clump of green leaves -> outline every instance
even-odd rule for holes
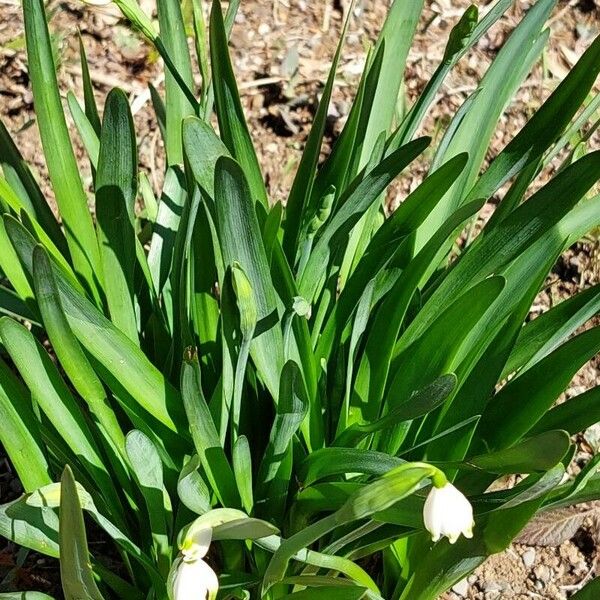
[[[447,74],[512,4],[498,0],[480,21],[475,6],[468,9],[451,32],[443,60],[407,115],[396,114],[402,69],[424,2],[395,2],[369,58],[348,119],[328,158],[318,166],[327,113],[343,44],[342,36],[286,205],[270,203],[242,109],[228,51],[228,39],[239,2],[230,2],[226,15],[215,0],[207,24],[200,0],[192,1],[195,50],[203,85],[196,91],[179,0],[158,0],[158,30],[133,0],[116,0],[124,15],[153,43],[166,64],[165,97],[151,91],[168,158],[163,188],[156,198],[146,176],[138,171],[136,138],[127,97],[117,89],[109,93],[100,117],[81,45],[84,106],[69,92],[68,106],[93,168],[92,196],[87,193],[70,143],[42,0],[23,0],[30,77],[43,148],[60,215],[57,220],[5,127],[0,124],[0,310],[7,315],[0,319],[0,438],[21,480],[26,494],[0,508],[0,534],[27,548],[59,558],[66,598],[168,598],[167,577],[180,548],[189,553],[194,532],[212,530],[210,561],[220,578],[219,598],[371,598],[432,600],[510,542],[536,513],[600,497],[596,457],[572,480],[562,481],[573,452],[569,436],[600,420],[599,386],[552,407],[579,368],[600,350],[599,326],[574,335],[600,308],[600,288],[589,288],[529,322],[529,309],[560,253],[600,224],[600,197],[593,192],[600,175],[600,153],[588,151],[578,135],[600,104],[592,91],[600,66],[600,39],[594,41],[568,75],[510,143],[481,171],[502,111],[539,58],[549,36],[544,26],[556,0],[538,0],[508,38],[474,93],[453,116],[436,148],[428,137],[415,138]],[[427,487],[440,468],[467,497],[475,509],[474,538],[433,544],[421,520]],[[389,218],[383,218],[384,191],[427,151],[431,159],[427,175]],[[116,572],[88,550],[82,511],[111,539],[123,562]],[[456,255],[452,244],[489,199],[506,189],[496,210],[479,235]],[[485,493],[495,479],[510,473],[524,476],[513,489]],[[538,187],[538,177],[559,154],[567,156],[553,178]],[[210,122],[215,111],[219,135]]]

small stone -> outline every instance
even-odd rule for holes
[[[534,570],[534,574],[538,581],[542,582],[543,584],[547,584],[551,580],[552,576],[552,572],[550,568],[546,565],[537,565]]]
[[[522,555],[522,559],[525,567],[530,569],[533,565],[535,561],[536,555],[535,549],[533,548],[529,548],[525,550],[525,551]]]
[[[490,582],[487,582],[484,587],[484,591],[487,593],[498,593],[502,591],[503,587],[500,583],[493,581]]]
[[[468,593],[469,587],[469,583],[467,579],[463,579],[452,586],[452,591],[462,597],[466,597]]]
[[[271,30],[270,26],[266,23],[261,23],[258,28],[258,31],[259,35],[264,36],[268,34]]]
[[[477,575],[473,574],[468,577],[468,582],[471,586],[472,585],[476,583],[478,579]]]
[[[277,153],[278,149],[278,147],[276,143],[274,142],[268,143],[265,149],[268,153],[273,154]]]

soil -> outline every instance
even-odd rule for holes
[[[283,199],[289,190],[338,38],[347,0],[243,0],[230,43],[244,104],[272,201]],[[83,96],[76,30],[81,32],[100,105],[110,87],[119,86],[129,94],[134,109],[141,168],[146,170],[156,191],[162,184],[163,146],[149,101],[148,82],[162,89],[161,69],[156,52],[127,28],[112,6],[90,7],[79,2],[51,0],[48,5],[62,89]],[[567,598],[596,573],[597,537],[594,524],[586,522],[570,540],[555,548],[513,545],[508,551],[492,557],[469,578],[441,597],[445,600],[464,598],[492,600],[542,598],[558,600]],[[542,64],[537,64],[500,121],[490,152],[493,157],[518,131],[600,31],[600,4],[598,0],[561,0],[550,19],[551,39]],[[35,121],[25,57],[20,0],[0,0],[0,117],[12,132],[26,160],[33,166],[48,198],[53,202]],[[346,120],[368,47],[382,26],[389,1],[357,0],[353,13],[348,38],[337,74],[336,88],[330,112],[324,154]],[[510,31],[533,2],[518,0],[505,16],[458,65],[445,84],[422,131],[435,136],[476,85]],[[404,93],[407,105],[415,100],[443,55],[447,33],[470,2],[463,0],[428,0],[408,61]],[[573,246],[555,266],[545,288],[532,308],[531,319],[571,295],[600,281],[599,243],[596,235]],[[61,597],[56,561],[21,551],[0,540],[0,592],[9,589],[35,589]],[[565,396],[572,396],[600,383],[600,361],[597,357],[577,374]],[[421,181],[425,164],[416,166],[391,188],[388,201],[391,209]],[[18,496],[21,488],[0,448],[0,503]],[[578,436],[577,464],[581,465],[599,450],[593,430],[588,436]],[[73,134],[84,181],[90,181],[90,171],[81,143]],[[140,1],[146,12],[154,12],[154,0]]]

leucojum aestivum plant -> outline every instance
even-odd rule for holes
[[[426,137],[426,116],[448,73],[512,4],[499,0],[480,18],[473,6],[453,25],[442,61],[416,102],[402,115],[397,110],[403,68],[424,1],[394,2],[369,57],[344,129],[321,165],[319,158],[343,37],[336,54],[288,197],[283,204],[269,199],[241,106],[227,46],[239,1],[210,8],[194,0],[186,29],[179,0],[158,0],[157,24],[132,0],[116,0],[124,15],[156,48],[166,68],[164,99],[153,89],[152,98],[167,155],[164,186],[157,195],[137,163],[136,137],[127,96],[116,88],[108,94],[100,117],[82,43],[83,103],[70,91],[62,105],[42,0],[23,0],[29,73],[37,122],[60,219],[56,218],[5,126],[0,126],[0,310],[0,439],[23,486],[25,495],[0,507],[0,534],[27,549],[58,558],[66,599],[341,599],[432,600],[509,543],[536,514],[600,497],[597,456],[574,478],[564,476],[573,454],[571,436],[600,420],[600,386],[553,406],[579,368],[600,350],[600,327],[583,327],[600,309],[600,288],[591,287],[528,321],[530,307],[562,252],[600,225],[600,154],[587,148],[600,103],[593,91],[600,64],[600,39],[591,43],[574,67],[506,147],[484,162],[503,111],[544,50],[550,32],[544,27],[556,0],[537,0],[509,36],[476,89],[453,116],[437,143]],[[415,161],[426,161],[427,173],[391,215],[384,217],[385,191],[394,178],[409,177]],[[490,198],[500,203],[479,234],[458,248],[454,243]],[[89,184],[74,156],[64,114],[67,109],[88,155],[92,176]],[[497,478],[513,473],[521,476],[511,489],[489,488]],[[592,582],[577,598],[598,597],[598,584]],[[91,524],[104,553],[87,544]],[[4,594],[0,598],[43,598],[39,595]]]

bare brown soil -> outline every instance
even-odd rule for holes
[[[286,198],[339,35],[345,2],[340,0],[243,0],[231,43],[245,108],[273,201]],[[76,29],[82,33],[100,105],[110,87],[119,86],[129,94],[135,111],[141,167],[146,169],[155,188],[160,189],[163,147],[147,95],[148,82],[162,88],[157,54],[122,22],[111,7],[91,8],[79,2],[50,0],[49,5],[62,89],[82,95]],[[545,598],[555,600],[567,598],[595,573],[598,548],[596,530],[589,522],[569,541],[556,548],[534,548],[518,545],[489,559],[475,574],[442,597],[447,600],[465,597],[480,600]],[[502,117],[491,148],[491,156],[505,145],[558,83],[600,30],[600,10],[597,0],[560,0],[549,24],[552,34],[549,48]],[[25,58],[21,12],[19,0],[0,0],[0,116],[15,135],[17,145],[35,170],[49,199],[53,203],[35,121]],[[388,1],[358,0],[337,77],[337,85],[330,113],[325,152],[344,124],[369,45],[381,27],[388,7]],[[449,78],[422,131],[435,136],[476,85],[505,38],[532,1],[516,0],[513,8],[463,60]],[[408,104],[415,100],[443,54],[447,32],[470,2],[463,0],[428,0],[407,66],[404,95]],[[569,296],[600,280],[599,244],[595,236],[572,247],[558,263],[532,309],[532,318]],[[60,597],[56,562],[33,554],[18,553],[12,544],[0,540],[0,589],[37,589]],[[426,166],[414,167],[390,190],[389,205],[396,206],[419,182]],[[600,360],[596,358],[578,374],[566,395],[572,396],[600,382]],[[17,496],[21,488],[0,450],[0,503]],[[582,465],[598,448],[579,435],[577,463]],[[89,168],[80,143],[74,135],[84,177],[89,179]],[[153,0],[140,1],[147,12],[153,12]]]

